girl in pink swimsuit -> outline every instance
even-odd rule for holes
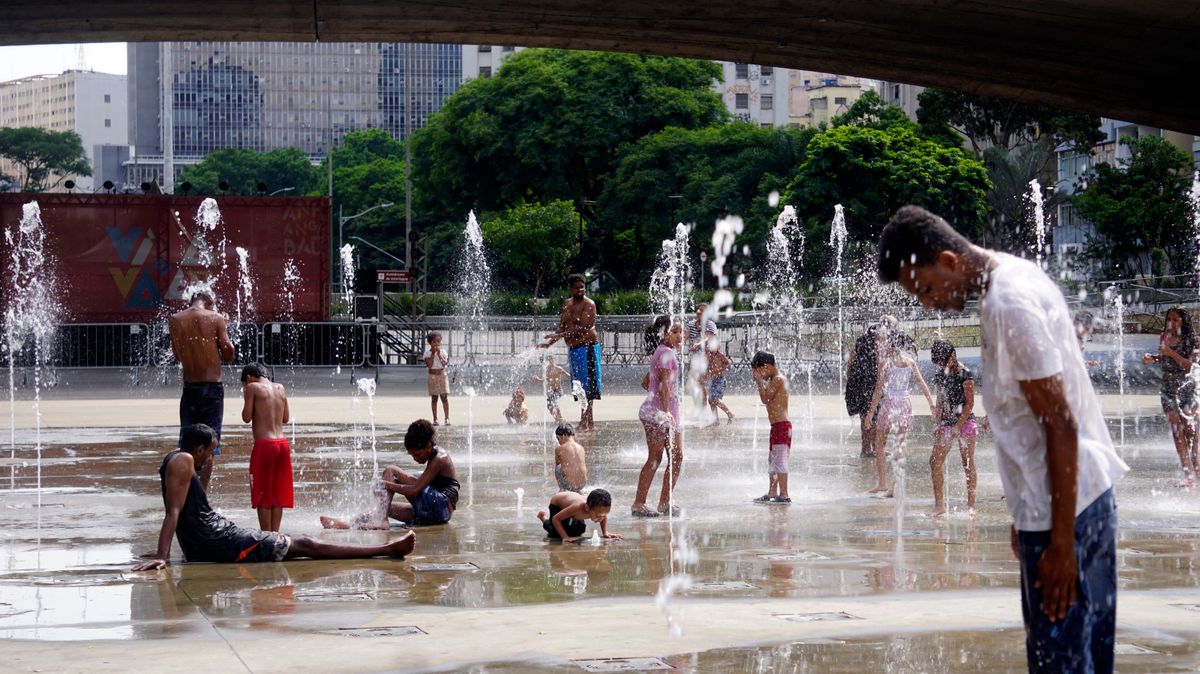
[[[880,370],[869,410],[878,409],[870,426],[876,430],[875,462],[879,480],[870,493],[887,492],[891,496],[891,489],[887,477],[887,439],[890,434],[896,434],[896,461],[902,461],[905,438],[912,419],[912,404],[909,395],[910,384],[914,376],[926,398],[932,414],[934,403],[929,389],[920,373],[916,360],[905,351],[915,350],[912,338],[900,332],[890,332],[881,352]]]
[[[679,370],[677,353],[682,337],[682,324],[673,324],[668,316],[658,316],[646,333],[647,352],[652,350],[650,369],[643,381],[643,388],[647,390],[647,396],[639,410],[639,419],[645,429],[648,457],[640,472],[635,498],[631,508],[634,517],[655,517],[667,513],[671,493],[679,475],[682,458],[682,439],[680,431],[680,414],[678,394],[676,386]],[[645,503],[657,469],[669,444],[670,448],[670,465],[664,474],[662,490],[657,510],[650,509]]]

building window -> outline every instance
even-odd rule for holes
[[[490,53],[492,49],[491,45],[478,45],[478,52],[483,53]]]
[[[489,66],[479,66],[479,77],[490,77],[492,73],[492,68]]]
[[[107,128],[111,128],[111,119],[105,119],[104,122],[104,126]]]
[[[773,127],[772,123],[766,122],[764,122],[759,124],[762,128],[766,128],[768,129]]]
[[[762,77],[769,77],[773,76],[773,67],[769,66],[760,66],[760,73]]]
[[[515,51],[515,46],[504,46],[502,50],[504,51],[502,52],[511,52]]]
[[[846,102],[846,97],[835,97],[834,99],[835,105],[844,105]]]
[[[744,93],[735,94],[735,109],[748,109],[749,105],[749,95]]]
[[[111,95],[109,94],[105,94],[104,97],[104,102],[107,103],[111,103]]]
[[[740,63],[735,63],[735,78],[740,79],[748,79],[748,64]]]
[[[760,110],[773,110],[773,95],[768,94],[764,94],[760,96]]]
[[[899,100],[901,95],[901,87],[898,83],[893,86],[893,95],[892,93],[893,100]]]

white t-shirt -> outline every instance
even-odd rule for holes
[[[443,370],[448,360],[448,356],[446,351],[444,348],[439,350],[439,357],[433,359],[430,363],[428,368],[430,372],[439,372]],[[427,347],[424,351],[422,358],[425,360],[432,358],[432,350]]]
[[[1078,458],[1076,516],[1107,490],[1129,469],[1116,454],[1077,342],[1071,314],[1059,289],[1034,263],[1007,254],[995,253],[997,267],[991,272],[989,286],[980,303],[982,339],[982,399],[996,438],[998,467],[1015,528],[1026,531],[1044,531],[1052,528],[1050,486],[1045,431],[1020,389],[1019,383],[1062,374],[1065,395],[1078,428]]]

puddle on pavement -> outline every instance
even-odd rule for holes
[[[641,657],[639,658],[622,658],[573,660],[574,663],[587,672],[635,672],[671,670],[675,668],[659,658]]]
[[[417,626],[385,626],[382,627],[340,628],[332,630],[326,630],[320,633],[350,637],[391,637],[421,635],[428,634]]]
[[[540,428],[481,432],[475,437],[475,464],[468,466],[463,433],[457,425],[441,439],[458,464],[462,486],[458,509],[449,525],[417,528],[417,551],[412,559],[240,565],[179,565],[155,574],[131,574],[135,554],[152,548],[162,519],[161,491],[155,472],[174,435],[168,430],[125,429],[52,438],[47,451],[61,459],[43,465],[43,508],[37,509],[32,463],[0,469],[0,502],[7,519],[0,558],[0,637],[24,639],[139,639],[195,634],[204,618],[226,630],[278,629],[278,617],[305,618],[318,632],[323,612],[358,610],[358,606],[492,608],[633,597],[649,603],[672,565],[667,521],[637,521],[628,516],[638,470],[645,459],[644,431],[636,422],[601,422],[599,432],[580,435],[589,461],[589,482],[612,492],[614,506],[608,527],[625,538],[598,546],[549,544],[535,514],[556,490],[551,453],[542,453]],[[675,500],[687,510],[689,539],[697,559],[688,572],[698,581],[688,594],[697,599],[724,601],[889,596],[896,592],[933,592],[1001,588],[1015,594],[1020,581],[1008,545],[1008,520],[993,460],[981,458],[977,517],[927,518],[932,502],[928,475],[910,470],[902,550],[897,549],[894,500],[864,498],[874,475],[842,444],[843,424],[824,420],[792,462],[792,508],[762,508],[750,503],[765,484],[765,458],[728,452],[729,443],[749,440],[749,422],[712,437],[693,433]],[[1164,489],[1177,467],[1165,431],[1136,447],[1135,470],[1121,483],[1121,588],[1192,592],[1178,599],[1191,602],[1200,585],[1200,542],[1195,534],[1193,494]],[[377,544],[401,534],[400,528],[379,532],[325,532],[318,527],[320,514],[352,514],[368,500],[373,460],[355,444],[352,426],[299,427],[294,451],[297,508],[284,512],[283,531],[339,543]],[[976,632],[979,641],[941,634],[852,642],[863,653],[898,651],[896,662],[921,663],[919,669],[966,669],[951,654],[977,651],[996,669],[1023,667],[1023,659],[1000,653],[1019,641]],[[832,645],[813,642],[793,648],[795,663],[776,658],[774,647],[662,658],[678,669],[690,671],[746,671],[760,669],[754,658],[776,663],[776,671],[793,671],[797,662],[822,671],[833,661]],[[246,435],[230,439],[215,471],[210,498],[215,507],[244,526],[255,526],[246,474],[249,446]],[[1162,653],[1127,656],[1163,666],[1179,649],[1140,639],[1136,644]],[[415,471],[418,467],[394,444],[381,444],[380,461]],[[579,665],[542,663],[530,668],[486,665],[481,671],[579,671]],[[961,475],[949,470],[946,483],[950,507],[963,507]],[[993,453],[989,438],[980,437],[978,455]],[[525,489],[523,508],[517,510],[513,489]],[[1178,610],[1200,611],[1199,603],[1178,603]],[[855,672],[884,661],[869,656]],[[945,646],[947,655],[930,656],[927,649]],[[380,428],[384,435],[397,436],[404,429]]]
[[[807,622],[830,621],[853,620],[861,620],[861,618],[845,612],[815,612],[813,613],[798,613],[774,614],[774,617],[793,622]]]

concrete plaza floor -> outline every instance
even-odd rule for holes
[[[505,397],[452,398],[452,426],[439,428],[441,444],[455,457],[463,487],[459,510],[446,526],[417,528],[417,549],[408,559],[239,565],[182,564],[177,546],[171,567],[161,572],[130,573],[135,554],[151,549],[163,514],[156,468],[174,441],[177,398],[139,397],[114,389],[41,401],[41,494],[32,402],[17,401],[14,457],[0,452],[0,509],[7,519],[0,540],[0,665],[4,671],[406,671],[547,672],[598,671],[1018,671],[1024,668],[1017,567],[1008,548],[1008,524],[989,436],[979,438],[979,514],[965,513],[962,473],[955,455],[946,462],[950,515],[930,518],[929,421],[921,401],[909,441],[905,501],[871,497],[872,466],[858,457],[859,438],[836,397],[793,395],[792,506],[760,506],[750,501],[766,489],[766,421],[749,396],[730,397],[738,422],[713,429],[687,428],[684,468],[675,499],[685,512],[679,519],[633,520],[628,511],[645,450],[635,394],[608,395],[597,406],[598,431],[579,436],[588,453],[589,484],[610,489],[615,501],[610,527],[625,540],[567,546],[546,541],[535,515],[554,491],[552,439],[531,392],[532,424],[508,427],[500,415]],[[1200,656],[1200,493],[1177,488],[1178,464],[1153,396],[1104,396],[1103,401],[1131,472],[1120,485],[1118,670],[1140,672],[1197,671]],[[428,397],[416,395],[355,396],[341,391],[292,396],[297,508],[284,514],[283,531],[339,541],[377,541],[401,535],[399,526],[388,532],[321,532],[319,514],[350,514],[367,504],[367,484],[379,465],[415,467],[400,445],[406,423],[429,412]],[[225,443],[211,490],[213,505],[242,525],[254,526],[246,476],[251,441],[233,388],[227,401]],[[666,597],[659,586],[674,570],[691,579]]]

